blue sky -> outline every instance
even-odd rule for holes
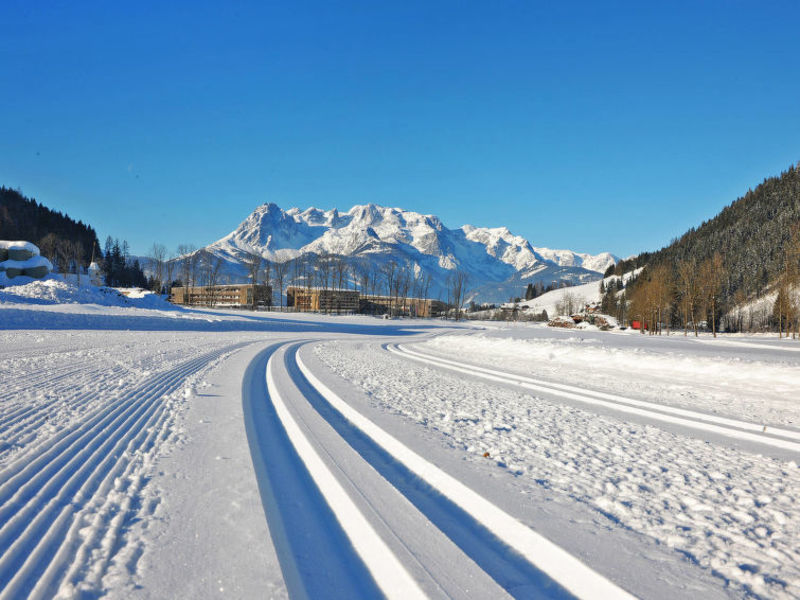
[[[99,234],[128,239],[134,252],[143,254],[152,243],[204,245],[227,234],[260,203],[342,209],[369,201],[437,215],[448,225],[507,226],[536,245],[625,255],[662,246],[759,183],[800,160],[800,2],[557,3],[533,2],[424,2],[36,3],[5,0],[0,8],[0,85],[0,182],[95,226]]]

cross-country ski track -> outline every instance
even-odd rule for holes
[[[358,413],[317,379],[297,357],[297,347],[279,349],[267,366],[268,395],[296,451],[312,476],[322,493],[348,538],[359,554],[381,591],[389,597],[414,598],[420,585],[429,595],[464,596],[470,590],[452,588],[460,581],[480,580],[486,591],[481,597],[498,597],[503,591],[514,597],[588,597],[629,598],[625,592],[424,459]],[[333,472],[350,484],[350,496],[360,509],[338,505],[342,494]],[[493,589],[470,563],[480,567],[501,589]],[[384,530],[386,544],[375,540],[376,530]],[[413,584],[403,571],[413,572],[420,584]],[[319,575],[315,572],[309,583],[319,586]],[[464,577],[470,569],[475,570],[475,577]],[[314,565],[325,559],[321,556],[311,560]],[[430,522],[439,530],[431,534]],[[291,417],[290,403],[298,417]],[[396,545],[394,551],[385,544]]]
[[[221,372],[234,363],[238,371],[227,375],[240,380],[241,427],[271,544],[278,559],[284,591],[292,598],[634,598],[629,580],[615,581],[615,570],[561,547],[520,515],[425,451],[390,432],[338,388],[311,353],[319,343],[359,341],[374,352],[390,357],[400,372],[408,362],[563,402],[624,420],[630,418],[714,443],[723,443],[794,459],[800,454],[800,431],[702,412],[488,367],[431,351],[422,342],[452,330],[421,332],[387,328],[386,335],[325,331],[259,336],[252,332],[239,342],[228,332],[223,342],[192,348],[183,361],[177,348],[162,368],[153,367],[136,383],[126,363],[109,359],[84,366],[67,360],[24,378],[6,377],[0,395],[5,408],[0,414],[0,599],[74,597],[103,595],[109,565],[124,546],[123,535],[132,522],[152,514],[155,505],[144,505],[139,491],[148,484],[144,474],[174,438],[180,403],[191,395],[188,386],[213,368]],[[145,549],[126,549],[132,565]],[[247,363],[230,359],[247,347]],[[44,427],[53,419],[61,419],[61,427]],[[48,389],[34,397],[32,389]]]
[[[385,344],[384,348],[393,354],[434,367],[508,385],[515,385],[532,391],[618,412],[642,417],[650,421],[674,425],[704,433],[708,433],[732,440],[738,440],[786,451],[788,456],[800,455],[800,432],[718,416],[597,391],[577,386],[547,381],[442,357],[412,349],[403,344]]]

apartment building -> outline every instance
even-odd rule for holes
[[[288,307],[295,307],[297,311],[305,312],[309,311],[316,312],[355,313],[359,311],[359,292],[355,290],[344,289],[289,286],[286,291]]]
[[[198,306],[239,307],[252,307],[255,295],[255,306],[267,306],[271,305],[272,291],[271,285],[238,284],[230,285],[175,287],[171,289],[170,301],[176,304]]]
[[[396,316],[420,317],[425,318],[439,316],[446,308],[445,304],[439,300],[388,296],[363,296],[360,300],[360,312],[368,314],[379,314],[390,313]]]

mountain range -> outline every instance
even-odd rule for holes
[[[382,265],[391,261],[411,267],[414,273],[430,275],[429,297],[445,297],[448,276],[457,269],[466,273],[468,278],[467,300],[486,302],[501,302],[522,294],[527,284],[540,281],[545,284],[563,281],[576,284],[600,279],[607,268],[619,259],[608,251],[595,255],[532,246],[528,240],[513,234],[506,228],[484,228],[467,225],[454,229],[446,228],[438,217],[374,204],[358,205],[343,213],[335,209],[325,211],[314,208],[283,210],[272,202],[258,207],[230,234],[202,249],[224,260],[226,273],[239,279],[246,276],[245,260],[249,254],[256,253],[271,261],[286,261],[305,255],[335,254],[354,260],[365,256],[372,264]]]

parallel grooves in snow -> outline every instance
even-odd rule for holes
[[[55,439],[18,459],[5,471],[0,491],[0,599],[32,595],[40,597],[52,596],[60,574],[67,570],[81,542],[77,532],[82,526],[77,517],[85,507],[96,502],[102,502],[117,478],[130,467],[133,453],[149,450],[161,432],[154,426],[163,421],[164,406],[162,398],[178,389],[188,376],[199,371],[211,361],[244,345],[239,344],[205,354],[157,376],[146,384],[91,413]]]
[[[52,386],[50,380],[46,380],[50,401],[42,402],[33,406],[22,406],[14,410],[9,411],[0,422],[0,432],[7,446],[18,444],[25,447],[25,436],[30,436],[55,411],[62,410],[66,407],[72,413],[92,400],[92,394],[86,394],[87,387],[76,386],[74,381],[69,380],[60,385]],[[81,370],[77,369],[74,373],[81,373],[81,380],[94,382],[87,388],[96,390],[100,386],[115,378],[120,369],[116,366],[110,373],[102,368]],[[74,372],[70,371],[66,376]]]
[[[25,372],[18,377],[16,381],[7,379],[0,394],[0,401],[9,398],[13,398],[21,391],[34,388],[40,383],[47,382],[49,386],[55,382],[63,378],[73,374],[80,373],[83,367],[72,364],[67,364],[48,369],[44,369],[37,375],[31,375]],[[0,421],[0,427],[6,420],[6,414]]]
[[[800,433],[789,430],[770,427],[767,433],[765,426],[746,422],[624,397],[618,395],[599,392],[565,384],[554,383],[451,360],[409,349],[400,345],[386,345],[388,351],[412,360],[506,384],[516,384],[532,390],[560,396],[583,403],[600,406],[681,426],[704,431],[749,442],[754,442],[800,453],[800,443],[790,440],[800,440]]]
[[[204,355],[156,377],[146,384],[85,415],[81,421],[72,425],[40,446],[21,456],[5,467],[0,478],[0,524],[3,523],[2,510],[11,493],[17,493],[21,486],[20,478],[28,474],[28,479],[32,478],[41,470],[52,471],[56,466],[60,466],[71,454],[64,454],[64,450],[81,440],[93,438],[93,430],[97,427],[104,428],[107,421],[115,419],[131,405],[142,399],[165,394],[165,390],[220,355],[221,350]]]
[[[15,400],[19,405],[6,411],[0,418],[0,432],[6,448],[23,441],[25,434],[33,430],[46,418],[46,414],[54,405],[80,393],[70,377],[78,374],[83,380],[96,380],[103,369],[99,368],[90,369],[69,365],[65,367],[56,368],[49,371],[45,370],[37,377],[30,378],[20,377],[16,384],[12,381],[5,388],[6,393],[0,394],[0,402],[8,404]],[[48,400],[31,404],[20,396],[23,391],[41,388],[43,384],[47,385]]]
[[[360,511],[333,474],[327,467],[295,421],[281,395],[275,382],[274,371],[276,362],[274,353],[269,359],[266,376],[269,394],[279,418],[296,451],[361,559],[386,597],[390,599],[403,600],[427,597]]]
[[[630,599],[634,597],[556,545],[532,530],[510,515],[416,453],[354,409],[317,378],[305,364],[300,356],[296,355],[297,366],[308,381],[327,401],[349,421],[397,460],[480,523],[505,543],[575,596],[582,599],[606,598],[611,599]]]

